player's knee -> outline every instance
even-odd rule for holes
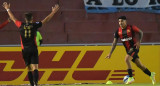
[[[129,62],[130,60],[129,56],[126,56],[125,61],[125,62]]]
[[[32,67],[28,66],[27,69],[28,67],[28,71],[32,71]]]
[[[38,70],[38,68],[34,68],[33,70]]]
[[[33,70],[38,70],[38,66],[39,65],[35,64],[33,66],[32,64]]]

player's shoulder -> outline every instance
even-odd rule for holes
[[[43,22],[35,22],[32,24],[41,24]]]
[[[129,25],[133,28],[137,28],[137,26],[135,25]]]
[[[33,22],[33,24],[32,22],[33,26],[42,26],[42,22]]]
[[[22,27],[23,25],[27,25],[26,24],[25,22],[21,22]]]

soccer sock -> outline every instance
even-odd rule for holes
[[[31,86],[34,86],[33,77],[32,72],[30,70],[28,73],[28,78],[30,82]]]
[[[39,74],[37,69],[35,69],[34,72],[34,81],[37,86],[38,82]]]
[[[148,75],[151,76],[151,72],[146,68],[143,72]]]
[[[130,77],[132,77],[132,69],[128,69],[129,78]]]

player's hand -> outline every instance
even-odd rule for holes
[[[8,9],[10,9],[10,4],[9,4],[6,2],[4,2],[2,6],[7,10]]]
[[[59,9],[59,5],[57,4],[53,7],[52,8],[52,12],[56,13]]]
[[[104,57],[110,59],[111,57],[111,53],[110,53],[106,56],[108,57]]]
[[[140,47],[140,42],[135,42],[137,43],[133,46],[136,46],[136,49],[139,49]]]

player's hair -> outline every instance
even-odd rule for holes
[[[120,19],[127,20],[126,16],[121,16],[117,19]]]
[[[32,13],[28,12],[24,14],[26,19],[28,20],[26,21],[31,21],[32,19]]]

